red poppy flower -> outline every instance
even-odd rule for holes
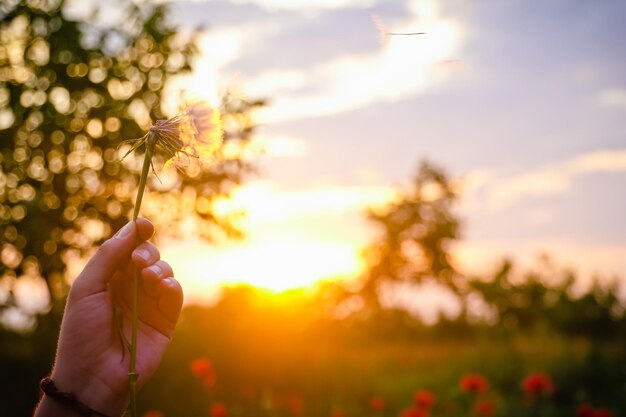
[[[341,409],[333,409],[331,412],[330,417],[346,417],[346,416],[345,412]]]
[[[523,389],[526,394],[531,396],[546,395],[552,394],[555,390],[554,384],[551,379],[547,374],[543,373],[535,373],[528,376],[523,380],[521,385]]]
[[[478,394],[488,391],[489,387],[488,381],[483,375],[479,374],[469,374],[462,377],[459,382],[459,387],[461,391],[469,393]]]
[[[435,395],[431,392],[426,390],[420,390],[414,393],[414,403],[417,408],[429,410],[434,406],[437,400]]]
[[[216,376],[214,368],[210,360],[206,358],[198,358],[190,362],[190,369],[193,375],[202,380],[204,384],[208,389],[214,386],[216,381]]]
[[[384,398],[380,396],[373,396],[370,400],[369,405],[372,410],[377,411],[383,411],[386,407],[386,402]]]
[[[152,411],[148,411],[142,414],[142,417],[164,417],[164,415],[162,412],[154,410],[150,410]]]
[[[575,412],[576,417],[594,417],[595,415],[594,411],[592,407],[586,404],[584,404],[577,408],[576,413]]]
[[[411,408],[403,410],[400,414],[400,417],[428,417],[428,411],[423,409]]]
[[[215,403],[211,405],[210,412],[210,416],[213,417],[227,417],[228,415],[228,411],[226,405],[222,403]]]
[[[473,408],[473,415],[481,417],[492,417],[495,412],[495,404],[490,401],[480,401],[475,404]]]
[[[593,417],[614,417],[614,413],[607,409],[596,409],[594,412]]]
[[[303,397],[299,394],[293,394],[289,395],[287,403],[287,409],[290,415],[295,416],[299,416],[304,414],[304,401]]]

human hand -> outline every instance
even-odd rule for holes
[[[141,218],[124,226],[117,234],[102,245],[72,285],[62,323],[55,364],[51,377],[59,390],[72,393],[83,403],[92,409],[110,416],[121,416],[129,403],[129,367],[130,355],[118,336],[114,320],[115,307],[121,312],[121,331],[130,341],[132,309],[132,288],[134,268],[140,269],[139,282],[139,322],[137,338],[137,357],[138,387],[142,386],[156,370],[169,343],[181,310],[183,297],[181,286],[173,277],[173,271],[167,263],[161,260],[158,249],[147,240],[152,236],[154,228],[150,222]],[[61,406],[45,396],[35,416],[40,417],[56,414]]]

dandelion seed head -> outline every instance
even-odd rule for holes
[[[206,157],[212,155],[222,142],[223,133],[221,119],[219,112],[213,108],[202,102],[192,102],[186,108],[182,118],[180,139],[183,144],[183,150],[199,157]]]
[[[191,159],[205,159],[211,157],[221,145],[223,136],[221,118],[218,111],[205,103],[197,101],[188,104],[182,113],[172,118],[165,120],[158,120],[149,130],[156,148],[165,156],[166,162],[164,169],[172,165],[180,168],[188,164]]]

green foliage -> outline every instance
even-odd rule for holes
[[[459,238],[460,221],[452,210],[457,197],[453,183],[442,169],[427,162],[422,162],[410,190],[393,203],[380,210],[373,210],[368,213],[370,221],[382,231],[381,235],[367,253],[368,263],[367,275],[359,294],[365,300],[366,308],[373,311],[380,310],[379,298],[381,288],[384,284],[403,282],[420,283],[426,278],[434,278],[438,282],[458,292],[458,275],[450,261],[449,247],[452,242]]]
[[[190,307],[185,310],[163,365],[144,391],[142,408],[160,410],[167,416],[186,415],[208,415],[211,403],[225,403],[231,416],[259,415],[294,416],[279,400],[289,395],[302,399],[306,416],[330,416],[332,409],[340,408],[349,416],[399,416],[402,410],[411,407],[415,391],[425,389],[434,392],[438,399],[431,416],[467,416],[477,399],[493,401],[496,405],[496,416],[571,416],[578,405],[586,403],[615,410],[617,414],[626,407],[621,391],[626,374],[623,365],[624,353],[619,340],[598,341],[588,337],[573,338],[559,334],[514,333],[500,334],[494,329],[460,337],[443,334],[436,328],[414,327],[412,331],[405,329],[406,338],[390,338],[380,335],[375,321],[364,323],[330,319],[319,310],[319,302],[307,295],[295,293],[272,296],[245,288],[227,290],[219,303],[212,307]],[[548,374],[556,387],[555,394],[531,400],[521,388],[522,380],[534,371]],[[464,374],[482,373],[489,380],[490,390],[480,396],[459,391],[459,380]],[[207,358],[214,364],[215,385],[208,388],[189,366],[196,358]],[[382,413],[370,410],[369,401],[374,396],[382,396],[388,405]],[[183,394],[189,399],[181,403]]]
[[[274,295],[256,292],[249,288],[225,289],[223,298],[213,307],[192,306],[185,308],[163,363],[154,377],[141,391],[139,407],[141,411],[159,410],[166,416],[208,416],[211,404],[225,403],[231,416],[329,416],[332,409],[341,408],[348,416],[395,417],[411,405],[415,390],[431,390],[438,398],[431,416],[468,416],[477,396],[459,391],[459,380],[463,375],[479,373],[488,378],[490,389],[479,398],[495,402],[497,416],[553,416],[572,416],[576,407],[584,403],[613,410],[617,417],[626,412],[626,398],[622,395],[625,377],[623,339],[598,340],[583,336],[572,337],[554,332],[540,334],[527,332],[502,333],[493,328],[481,329],[461,337],[450,335],[443,328],[405,327],[404,338],[390,338],[380,332],[376,322],[354,322],[329,318],[320,308],[319,300],[303,292]],[[50,315],[45,317],[32,335],[2,334],[0,338],[0,368],[4,370],[0,382],[0,415],[28,415],[37,401],[36,382],[49,370],[58,322],[50,322]],[[521,388],[522,379],[533,372],[547,373],[555,383],[556,391],[538,402],[529,400]],[[213,365],[215,383],[209,387],[191,370],[191,362],[206,357]],[[382,413],[369,408],[372,396],[382,396],[388,405]],[[304,414],[293,414],[284,399],[297,399],[303,403]]]
[[[399,283],[419,284],[426,279],[432,279],[455,292],[462,307],[460,317],[451,319],[442,317],[437,327],[445,334],[467,335],[482,326],[494,326],[496,330],[510,333],[547,330],[573,336],[612,338],[624,338],[626,334],[625,309],[617,279],[602,283],[596,279],[588,289],[582,287],[582,278],[567,270],[560,270],[552,265],[547,257],[537,270],[515,273],[511,262],[505,261],[493,277],[466,277],[454,269],[449,251],[450,244],[459,238],[460,221],[454,211],[457,195],[454,181],[447,176],[443,170],[427,162],[422,162],[410,190],[399,197],[397,201],[378,211],[369,211],[368,217],[382,232],[367,253],[368,265],[361,288],[354,293],[338,284],[327,285],[323,290],[325,300],[338,305],[350,303],[350,298],[358,297],[362,302],[355,315],[358,320],[366,317],[368,330],[388,338],[411,334],[420,327],[405,311],[381,307],[381,288]]]
[[[115,6],[123,11],[123,21],[107,22],[106,5],[96,5],[87,22],[68,19],[62,0],[23,0],[3,3],[0,7],[0,201],[0,312],[10,310],[12,318],[22,313],[21,324],[34,324],[15,293],[16,284],[29,276],[34,286],[43,276],[52,300],[63,300],[67,291],[66,266],[89,253],[128,220],[138,179],[141,156],[120,162],[120,157],[127,148],[122,141],[140,137],[154,120],[166,118],[166,101],[176,97],[171,84],[175,78],[189,73],[196,50],[196,32],[182,33],[167,22],[165,5],[137,4],[129,0],[118,1]],[[221,231],[236,236],[237,231],[229,221],[212,216],[212,201],[232,189],[252,167],[240,157],[254,127],[249,112],[262,104],[227,96],[223,102],[226,155],[221,148],[213,165],[152,181],[153,192],[144,213],[157,223],[158,232],[177,233],[180,220],[191,216],[196,219],[196,232],[208,239]]]
[[[448,249],[450,242],[458,238],[459,221],[451,210],[456,198],[452,183],[443,170],[427,162],[423,162],[420,166],[411,190],[398,201],[380,212],[374,211],[369,212],[369,219],[383,229],[383,236],[378,245],[377,262],[372,268],[372,275],[384,276],[394,280],[408,280],[418,282],[425,277],[433,275],[445,283],[452,283],[452,278],[455,272],[450,260]]]
[[[493,277],[486,279],[474,279],[469,281],[470,293],[474,291],[490,307],[491,321],[502,325],[510,332],[548,329],[552,331],[573,336],[589,336],[597,338],[622,338],[626,336],[626,324],[623,302],[618,298],[619,290],[618,280],[602,283],[598,280],[594,281],[589,289],[580,290],[580,281],[572,272],[556,270],[546,258],[539,269],[526,272],[520,275],[516,274],[511,261],[505,261]]]

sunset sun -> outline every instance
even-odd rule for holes
[[[246,213],[236,225],[246,234],[242,240],[226,240],[217,245],[212,245],[197,239],[166,243],[164,254],[171,262],[178,277],[186,288],[186,302],[205,302],[217,293],[221,286],[240,285],[251,285],[261,289],[277,292],[293,289],[313,289],[321,280],[351,280],[357,278],[364,269],[364,261],[361,254],[369,233],[354,233],[363,227],[365,208],[379,206],[395,197],[395,190],[390,187],[318,187],[305,190],[285,190],[268,181],[256,181],[236,190],[230,198],[217,201],[213,207],[217,216],[227,216],[233,213]]]

